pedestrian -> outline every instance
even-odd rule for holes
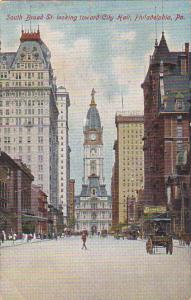
[[[4,232],[2,230],[1,235],[1,240],[3,244],[4,241]]]
[[[87,250],[86,243],[86,241],[87,237],[85,232],[83,232],[82,234],[82,238],[81,236],[83,242],[82,249],[86,248],[84,249]]]
[[[17,236],[17,235],[15,232],[13,235],[13,245],[16,240]]]

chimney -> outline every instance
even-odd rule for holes
[[[186,61],[186,69],[188,75],[189,72],[189,43],[185,43],[185,47]]]

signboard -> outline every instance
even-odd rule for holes
[[[165,213],[166,211],[166,206],[145,206],[144,209],[144,214],[153,214],[157,213],[155,214],[161,213]]]

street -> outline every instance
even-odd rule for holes
[[[180,247],[175,240],[173,255],[165,255],[165,249],[159,249],[157,253],[153,255],[147,254],[145,250],[145,241],[117,240],[112,237],[102,238],[95,237],[87,239],[87,246],[88,250],[81,250],[82,244],[80,236],[33,243],[29,243],[21,245],[1,248],[0,265],[1,269],[0,292],[0,299],[5,300],[18,300],[22,299],[29,300],[58,300],[135,300],[139,299],[166,300],[187,300],[191,299],[191,248],[184,247]]]

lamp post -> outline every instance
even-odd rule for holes
[[[180,227],[181,233],[185,233],[185,206],[184,201],[183,188],[183,184],[180,180],[179,184],[180,188],[181,204],[181,210],[180,223]]]

